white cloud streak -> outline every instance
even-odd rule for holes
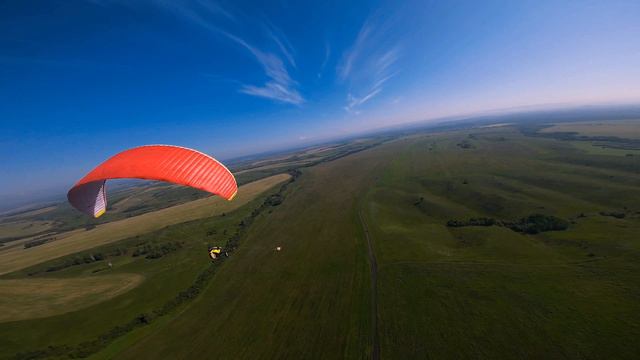
[[[300,105],[306,101],[297,89],[298,83],[292,79],[281,57],[273,53],[261,50],[244,39],[218,27],[209,17],[221,15],[235,22],[237,18],[217,4],[201,0],[186,2],[179,2],[167,0],[156,0],[159,5],[181,16],[194,24],[221,35],[231,40],[249,52],[262,67],[268,80],[262,86],[246,84],[241,86],[240,92],[249,95],[261,97],[284,103]],[[296,67],[294,56],[295,51],[284,35],[278,36],[279,31],[272,25],[265,25],[266,34],[277,46],[292,67]]]
[[[294,55],[295,51],[293,47],[284,34],[277,28],[271,23],[267,22],[266,32],[268,36],[278,47],[281,52],[286,58],[289,61],[290,65],[296,68],[296,64]]]
[[[345,110],[351,113],[360,113],[354,110],[381,93],[385,84],[398,73],[392,69],[400,56],[399,46],[384,47],[379,44],[387,44],[386,34],[389,27],[389,23],[377,24],[371,17],[365,21],[352,46],[347,49],[336,69],[339,80],[349,82],[351,88],[356,88],[357,92],[352,90],[347,94]],[[364,95],[353,95],[359,93]]]
[[[364,49],[372,29],[368,19],[359,32],[354,43],[345,53],[342,62],[338,66],[338,75],[341,80],[347,79],[351,73],[354,64],[359,58]]]
[[[281,102],[299,105],[305,102],[304,98],[296,89],[297,83],[290,76],[281,58],[274,54],[265,52],[251,45],[241,38],[224,31],[219,31],[225,36],[243,47],[251,53],[262,67],[266,75],[269,79],[263,86],[249,85],[243,85],[240,90],[242,93],[255,96],[262,97]]]
[[[354,96],[350,93],[348,94],[347,99],[347,104],[346,109],[349,110],[353,109],[365,103],[377,95],[382,91],[382,87],[378,87],[373,89],[368,93],[362,97],[359,98]]]
[[[325,41],[325,54],[324,59],[320,67],[318,74],[317,73],[318,78],[321,78],[325,68],[330,58],[331,54],[331,49],[330,45],[328,41]]]

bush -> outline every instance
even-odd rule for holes
[[[42,239],[32,240],[24,243],[24,249],[27,249],[33,247],[39,246],[44,244],[50,240],[49,238],[46,238]]]
[[[566,230],[569,226],[568,221],[551,215],[534,214],[525,218],[521,218],[519,221],[512,223],[505,223],[504,225],[514,231],[530,234],[535,234],[548,231],[561,231]]]
[[[283,201],[283,199],[282,195],[278,194],[275,194],[270,196],[265,200],[265,204],[271,206],[276,206],[280,205]]]
[[[463,149],[470,149],[474,148],[473,144],[467,140],[463,140],[463,141],[457,144],[457,146]]]
[[[126,255],[128,251],[127,248],[122,248],[118,247],[109,253],[108,256],[119,256]]]
[[[517,232],[532,234],[549,231],[560,231],[565,230],[569,227],[569,222],[563,219],[551,215],[533,214],[525,218],[522,218],[515,222],[499,221],[492,218],[483,217],[477,218],[471,218],[467,221],[455,220],[451,220],[447,221],[446,226],[451,227],[482,226],[503,226]]]
[[[450,220],[446,223],[448,227],[454,227],[477,226],[492,226],[497,224],[497,221],[492,218],[482,217],[480,218],[471,218],[467,221],[454,220]]]
[[[604,212],[600,212],[600,215],[605,216],[614,217],[620,219],[625,218],[626,214],[622,212],[606,212],[602,211]]]
[[[157,259],[162,257],[172,252],[176,251],[182,247],[182,243],[178,242],[170,242],[157,245],[147,244],[142,246],[138,246],[134,252],[133,251],[132,257],[136,257],[145,255],[145,258],[150,259]]]

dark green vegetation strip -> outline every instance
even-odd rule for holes
[[[128,255],[135,257],[141,256],[147,259],[158,259],[170,253],[177,251],[183,246],[183,242],[179,241],[170,241],[160,242],[149,238],[141,239],[139,235],[130,239],[126,239],[122,241],[93,249],[89,251],[85,251],[61,258],[56,259],[35,265],[17,272],[31,276],[41,275],[44,273],[54,273],[74,266],[78,266],[98,262],[105,262],[109,259],[117,258],[121,256]]]
[[[549,138],[567,141],[584,141],[591,142],[598,146],[605,148],[621,149],[626,150],[640,150],[640,139],[632,139],[613,136],[595,136],[581,135],[576,132],[541,132],[541,130],[554,126],[551,124],[540,124],[536,125],[527,124],[519,126],[521,130],[526,136]]]
[[[494,226],[505,227],[517,232],[531,234],[535,234],[550,231],[561,231],[566,230],[569,226],[569,222],[565,220],[552,215],[534,214],[521,218],[516,221],[497,220],[493,218],[486,217],[472,218],[466,221],[458,220],[450,220],[445,224],[449,227],[484,226]]]
[[[198,297],[226,258],[222,257],[210,264],[206,269],[199,273],[192,285],[158,308],[146,313],[140,314],[124,324],[116,326],[93,340],[84,342],[74,346],[66,345],[57,345],[38,350],[18,353],[12,358],[23,360],[66,356],[70,358],[85,358],[97,352],[115,340],[140,327],[148,325],[160,317],[170,314],[184,304]],[[255,218],[271,207],[280,205],[284,200],[284,193],[289,185],[294,182],[302,174],[298,171],[291,171],[292,178],[281,186],[277,192],[267,197],[263,202],[238,224],[234,233],[227,242],[224,250],[231,255],[238,246],[240,241]],[[147,244],[136,247],[133,257],[145,255],[150,259],[154,259],[176,250],[177,245],[173,243],[166,243],[160,246],[152,246]],[[91,255],[94,261],[96,261],[95,255]]]
[[[42,238],[39,238],[25,242],[24,245],[24,247],[25,249],[37,246],[44,244],[49,241],[55,240],[57,238],[55,237],[46,237]]]

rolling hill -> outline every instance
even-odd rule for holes
[[[379,147],[308,169],[288,192],[286,201],[271,214],[253,225],[237,254],[218,272],[200,298],[178,317],[146,333],[142,330],[136,343],[114,353],[120,358],[174,357],[179,358],[218,358],[370,358],[379,345],[381,358],[499,358],[544,357],[549,354],[572,358],[601,358],[615,352],[617,358],[633,358],[640,351],[633,339],[639,335],[637,297],[640,292],[640,246],[636,235],[640,227],[640,163],[633,157],[590,156],[563,140],[524,136],[512,126],[400,138]],[[534,214],[559,217],[571,223],[566,230],[526,234],[504,226],[447,227],[448,220],[487,217],[511,224]],[[372,294],[370,261],[360,212],[365,219],[376,258],[376,292]],[[625,217],[608,216],[614,211],[623,212]],[[376,321],[372,320],[370,308],[377,302],[374,312]]]
[[[138,274],[145,280],[128,291],[72,312],[0,324],[0,356],[19,358],[91,357],[96,359],[183,358],[520,358],[525,357],[604,358],[611,354],[632,360],[640,350],[637,344],[640,285],[640,244],[637,240],[640,224],[640,157],[584,150],[602,140],[595,134],[580,138],[542,131],[539,123],[453,129],[383,138],[326,160],[290,167],[291,178],[285,175],[239,207],[191,218],[175,218],[173,225],[141,231],[137,235],[38,264],[9,275],[15,281],[23,278],[77,281],[88,277],[96,279]],[[228,247],[231,256],[209,265],[203,250],[214,244]],[[74,261],[98,254],[111,258],[113,269],[105,269],[105,261]],[[202,199],[156,212],[197,209]]]

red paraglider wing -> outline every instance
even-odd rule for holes
[[[69,202],[77,209],[97,218],[105,212],[107,203],[106,198],[105,183],[107,179],[134,178],[165,181],[197,188],[231,200],[237,192],[237,185],[233,174],[222,164],[206,154],[187,148],[165,145],[150,145],[127,150],[115,155],[97,167],[76,183],[69,191],[67,195]]]

